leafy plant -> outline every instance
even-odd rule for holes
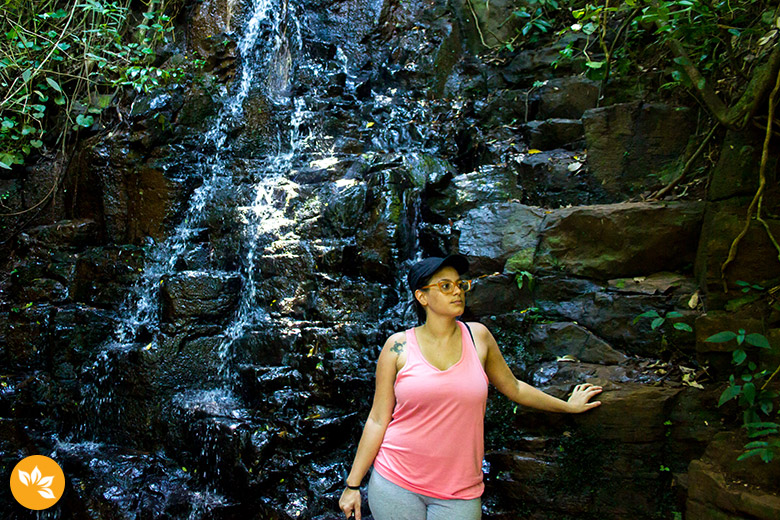
[[[683,318],[683,315],[677,311],[668,311],[662,317],[656,310],[650,310],[639,315],[634,318],[633,323],[636,324],[641,318],[652,318],[651,329],[655,330],[662,326],[667,320]],[[678,330],[687,332],[691,332],[694,330],[686,323],[678,321],[673,323],[673,327]]]
[[[155,48],[169,41],[173,29],[171,15],[165,14],[163,2],[155,1],[149,3],[149,10],[138,16],[130,10],[130,0],[85,1],[45,0],[38,2],[20,0],[5,2],[4,13],[7,31],[0,35],[0,88],[4,93],[0,98],[0,168],[9,169],[16,164],[23,164],[33,150],[42,148],[47,141],[64,143],[64,138],[68,132],[92,127],[116,98],[121,88],[128,87],[137,91],[147,91],[179,77],[186,70],[158,66]]]
[[[732,364],[737,371],[729,377],[729,385],[720,396],[718,407],[736,398],[743,411],[743,426],[747,431],[748,437],[754,440],[745,445],[745,451],[738,459],[742,460],[757,455],[765,462],[770,463],[780,451],[780,424],[769,419],[774,411],[777,416],[775,408],[779,393],[766,388],[777,371],[767,378],[768,370],[760,370],[755,362],[750,360],[746,345],[769,350],[772,346],[764,335],[756,333],[747,334],[744,328],[737,331],[723,331],[709,337],[704,341],[714,343],[725,343],[736,341],[737,347],[732,354]]]
[[[518,289],[522,290],[524,287],[528,287],[528,291],[533,291],[534,278],[532,273],[524,270],[516,273],[515,276],[515,281],[517,285]]]

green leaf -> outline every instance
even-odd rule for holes
[[[62,93],[62,90],[60,86],[53,78],[49,77],[46,77],[46,82],[55,90],[60,93]]]
[[[664,323],[665,319],[660,317],[655,319],[651,322],[651,329],[654,330],[656,329]]]
[[[24,83],[26,83],[30,80],[33,71],[32,68],[27,68],[22,74],[22,78]]]
[[[742,349],[738,349],[733,352],[733,356],[732,360],[735,365],[740,365],[746,360],[747,356],[746,352]]]
[[[30,144],[33,148],[41,148],[43,144],[42,141],[38,140],[32,140],[31,139]]]
[[[682,66],[687,66],[691,65],[691,63],[689,59],[685,57],[677,57],[673,59],[674,63],[675,63]]]
[[[763,449],[754,449],[746,452],[740,455],[736,460],[741,461],[754,456],[762,454],[765,450]]]
[[[78,125],[87,128],[91,127],[94,122],[94,120],[93,116],[89,115],[85,116],[83,114],[79,114],[76,119],[77,126]]]
[[[755,404],[754,403],[756,392],[756,386],[751,382],[745,384],[742,388],[742,394],[747,402],[751,405]]]
[[[693,332],[693,330],[691,326],[685,323],[682,323],[678,322],[673,325],[675,329],[688,332]]]
[[[722,343],[730,341],[736,338],[738,336],[734,332],[730,331],[722,331],[711,336],[704,340],[706,342],[718,343]]]
[[[653,310],[652,310],[644,312],[638,315],[634,318],[633,323],[635,324],[642,318],[649,317],[656,318],[660,317],[660,316],[657,311]]]
[[[760,429],[758,428],[767,429],[780,429],[780,424],[773,422],[751,422],[753,423],[748,423],[743,426],[754,429]]]
[[[668,318],[681,318],[682,316],[682,314],[680,312],[676,311],[671,311],[667,313],[666,313],[665,317]]]
[[[696,84],[698,89],[700,90],[704,89],[705,85],[706,85],[706,81],[704,78],[700,78]]]
[[[718,405],[719,407],[731,400],[739,396],[742,390],[740,385],[731,385],[721,394]]]
[[[748,435],[749,438],[756,438],[769,436],[778,434],[778,429],[764,429],[766,430],[751,431]]]
[[[760,334],[756,333],[752,333],[746,336],[745,341],[749,344],[761,348],[770,349],[771,347],[766,337]]]

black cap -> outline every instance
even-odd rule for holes
[[[408,274],[407,279],[409,287],[412,292],[425,285],[425,282],[437,271],[443,267],[448,266],[455,268],[457,272],[461,275],[467,272],[469,268],[468,260],[462,255],[455,254],[445,257],[430,257],[422,260],[413,265]]]

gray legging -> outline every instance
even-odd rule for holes
[[[409,491],[395,484],[373,471],[368,486],[368,499],[370,510],[375,520],[479,520],[481,516],[481,498],[467,500],[457,499],[440,499],[429,497]]]

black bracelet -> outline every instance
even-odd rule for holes
[[[351,486],[348,484],[346,484],[346,486],[348,489],[355,490],[360,490],[360,486]]]

